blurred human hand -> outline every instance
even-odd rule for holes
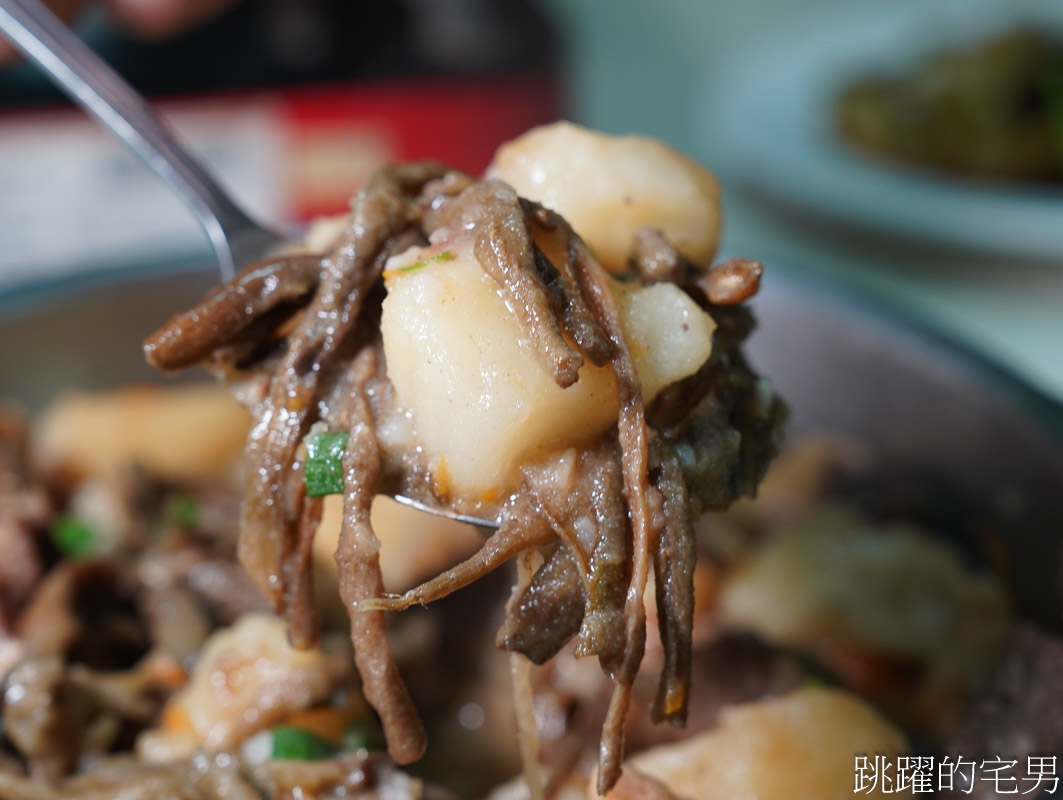
[[[91,4],[102,5],[115,23],[134,36],[147,39],[162,39],[176,35],[209,19],[234,4],[238,0],[42,0],[54,13],[68,23],[75,19],[82,8]],[[17,58],[17,52],[12,44],[0,35],[0,64],[9,62]]]

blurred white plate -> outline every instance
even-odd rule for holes
[[[944,46],[976,41],[1024,23],[1063,33],[1063,4],[1046,0],[897,0],[858,7],[842,6],[776,38],[760,42],[716,70],[708,96],[705,136],[714,167],[728,180],[759,190],[771,197],[844,222],[945,245],[1053,260],[1063,265],[1063,189],[1026,187],[992,188],[861,157],[838,139],[833,129],[833,104],[840,90],[854,78],[885,70],[902,70]]]

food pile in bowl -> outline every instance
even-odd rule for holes
[[[777,459],[785,406],[741,352],[754,323],[744,303],[758,290],[761,265],[747,260],[714,261],[719,225],[717,185],[705,170],[655,141],[604,136],[559,123],[502,146],[483,180],[430,162],[384,168],[353,200],[350,218],[321,224],[301,247],[250,267],[146,339],[147,359],[166,371],[202,364],[226,384],[61,397],[32,423],[8,411],[0,428],[0,530],[8,557],[0,568],[3,690],[0,798],[466,796],[842,797],[852,795],[858,755],[897,759],[963,739],[972,754],[1006,731],[1033,754],[1054,736],[1024,704],[996,702],[1013,690],[1008,664],[1034,679],[1042,698],[1058,695],[1063,646],[1015,621],[1002,585],[950,546],[912,524],[874,518],[850,501],[853,486],[874,473],[874,457],[846,440],[792,443]],[[482,519],[487,530],[430,517],[381,496],[390,494]],[[884,778],[864,793],[891,793]]]

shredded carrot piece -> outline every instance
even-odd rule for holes
[[[285,719],[284,724],[304,730],[330,742],[334,744],[340,743],[351,720],[351,716],[349,710],[328,706],[296,712]]]
[[[168,731],[175,733],[188,733],[192,732],[192,725],[188,714],[183,708],[173,703],[169,703],[164,708],[161,719],[162,727]]]

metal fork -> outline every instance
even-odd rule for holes
[[[44,5],[38,0],[0,0],[0,28],[24,54],[46,72],[56,85],[120,138],[183,199],[202,225],[216,254],[222,280],[232,279],[237,269],[261,259],[284,243],[285,239],[275,232],[258,224],[239,208],[203,166],[176,141],[164,122],[143,97],[127,83]]]
[[[284,238],[254,221],[240,209],[201,164],[176,141],[162,120],[144,99],[46,7],[38,0],[0,0],[0,28],[26,56],[42,68],[57,85],[119,137],[178,193],[196,215],[206,232],[216,253],[223,281],[232,278],[237,269],[259,260],[286,242]],[[497,521],[464,515],[448,509],[433,506],[396,494],[397,501],[430,514],[475,525],[487,532],[499,525]]]

